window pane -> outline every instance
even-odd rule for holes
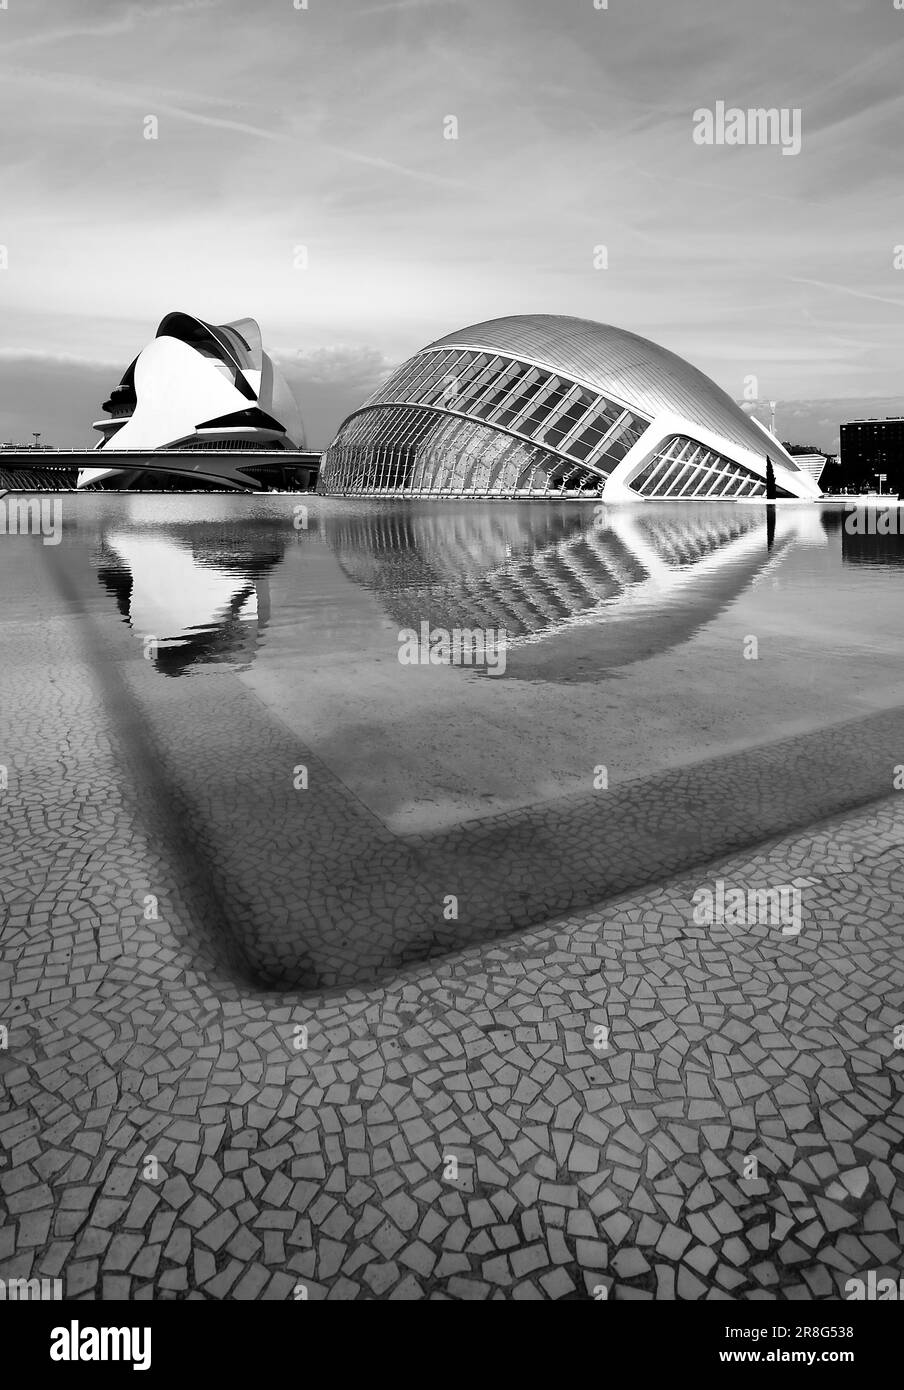
[[[522,377],[526,369],[520,364],[512,362],[508,366],[505,372],[498,380],[489,393],[474,409],[474,413],[481,418],[489,419],[502,404]]]
[[[458,369],[467,354],[459,353],[450,356],[440,364],[431,381],[422,388],[419,398],[423,403],[432,403],[439,400],[443,395],[448,393],[455,380]]]
[[[529,414],[524,421],[516,426],[524,433],[533,437],[536,431],[559,407],[567,394],[567,387],[559,383],[555,387]]]
[[[530,368],[523,379],[519,384],[518,389],[514,397],[505,403],[495,416],[490,417],[494,423],[505,426],[511,423],[531,400],[535,398],[542,379],[539,371],[535,368]]]
[[[417,401],[423,401],[437,380],[441,378],[445,370],[447,354],[431,354],[432,359],[425,374],[419,378],[413,385],[410,394],[410,399]]]
[[[557,447],[565,437],[578,423],[585,414],[593,398],[581,388],[577,388],[571,392],[571,399],[567,408],[561,416],[545,428],[539,436],[544,442]]]
[[[460,391],[460,397],[463,405],[466,401],[469,413],[473,413],[473,407],[485,394],[492,382],[497,381],[501,372],[506,365],[503,359],[491,358],[485,362],[479,372],[474,373],[462,387]]]

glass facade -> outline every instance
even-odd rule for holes
[[[281,452],[286,449],[282,439],[266,437],[255,439],[200,437],[181,443],[170,444],[165,446],[168,451],[185,452],[209,452],[213,451],[229,453],[245,451],[258,453],[263,452]]]
[[[328,492],[418,495],[548,495],[565,491],[598,493],[602,478],[595,472],[477,421],[446,415],[420,407],[388,407],[367,410],[347,421],[325,457],[321,470],[321,480]]]
[[[673,436],[630,482],[629,486],[643,497],[695,499],[765,496],[765,479],[684,436]]]
[[[425,351],[407,362],[373,395],[364,408],[345,421],[323,460],[320,489],[330,492],[370,493],[532,495],[599,492],[606,479],[650,423],[649,419],[568,377],[506,355],[467,349]]]
[[[75,491],[77,482],[78,467],[56,467],[42,469],[8,468],[0,467],[0,488],[12,493],[52,492]]]
[[[729,395],[690,363],[652,341],[613,326],[567,316],[535,314],[508,316],[467,326],[432,343],[428,350],[474,348],[489,356],[499,353],[510,358],[549,364],[557,371],[597,392],[631,404],[632,409],[652,420],[666,413],[677,414],[688,423],[758,455],[764,451],[764,436],[758,425],[741,410]],[[776,454],[787,473],[798,471],[793,459],[783,451]]]

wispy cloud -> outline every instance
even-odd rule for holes
[[[894,243],[904,241],[904,191],[898,184],[904,17],[889,6],[760,0],[754,24],[742,4],[663,0],[596,8],[537,0],[311,0],[308,10],[227,0],[120,3],[116,0],[31,0],[4,11],[0,25],[0,242],[9,249],[9,271],[0,272],[0,402],[16,404],[9,372],[42,369],[26,352],[126,365],[167,310],[180,305],[218,322],[250,313],[260,320],[268,344],[293,364],[306,397],[338,413],[356,404],[372,374],[460,324],[522,310],[568,313],[620,324],[684,353],[736,395],[740,374],[755,372],[769,397],[893,391],[902,377],[899,289],[891,268]],[[721,98],[740,105],[802,107],[804,144],[797,159],[770,148],[699,148],[692,140],[692,112]],[[159,116],[159,139],[143,139],[144,116]],[[444,139],[448,114],[459,118],[459,139]],[[297,244],[307,247],[306,269],[297,265]]]
[[[106,18],[98,20],[87,19],[80,23],[42,29],[16,37],[4,39],[2,50],[3,56],[35,48],[66,44],[83,39],[94,41],[130,35],[144,22],[161,23],[192,12],[219,8],[224,0],[174,0],[174,3],[154,5],[126,4]]]
[[[410,168],[385,158],[340,148],[332,145],[322,147],[328,152],[355,163],[365,165],[371,168],[401,175],[426,183],[449,188],[466,188],[465,182],[432,172]]]
[[[357,7],[352,13],[363,18],[385,13],[397,12],[426,11],[442,6],[453,6],[462,0],[381,0],[381,3],[368,4],[362,7]]]
[[[788,276],[786,279],[793,283],[806,285],[831,292],[848,295],[854,298],[885,304],[898,308],[904,309],[904,299],[899,299],[854,288],[850,286],[802,277]]]

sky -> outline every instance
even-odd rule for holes
[[[0,248],[0,433],[2,439],[27,440],[35,430],[58,446],[91,446],[101,403],[167,311],[181,309],[217,323],[251,315],[297,393],[313,447],[328,444],[338,424],[405,357],[439,336],[476,321],[512,313],[564,313],[614,324],[653,339],[694,362],[736,398],[776,399],[779,435],[832,449],[841,419],[904,412],[904,83],[904,12],[891,0],[513,0],[180,0],[178,0],[7,0],[0,14]],[[701,145],[694,140],[695,111],[726,106],[800,109],[801,149],[787,156],[778,145]]]

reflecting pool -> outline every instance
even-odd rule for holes
[[[154,768],[151,786],[134,771],[136,802],[205,877],[229,966],[275,989],[292,983],[326,987],[372,977],[396,965],[536,923],[889,793],[904,744],[901,648],[904,544],[896,534],[850,535],[841,508],[791,504],[649,504],[614,508],[574,503],[351,502],[315,496],[90,495],[62,497],[62,542],[49,547],[36,536],[4,537],[0,557],[6,621],[63,620],[78,636],[97,687],[96,717],[114,728],[124,763]]]

